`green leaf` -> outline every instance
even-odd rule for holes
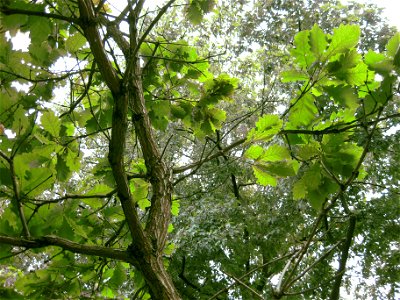
[[[104,204],[104,203],[101,198],[84,198],[83,197],[82,202],[86,204],[92,208],[96,210],[97,209],[101,208]]]
[[[263,166],[264,170],[277,176],[284,177],[292,176],[296,175],[299,167],[299,163],[297,161],[293,160],[288,160],[286,161],[277,161],[269,163]]]
[[[254,160],[258,160],[263,153],[264,152],[264,148],[258,145],[251,145],[246,151],[244,155],[248,158]]]
[[[371,50],[369,50],[364,59],[365,64],[367,64],[369,68],[370,69],[379,73],[387,74],[391,72],[393,68],[393,65],[391,61],[387,59],[385,55],[380,53],[377,53]]]
[[[322,177],[321,172],[321,168],[319,164],[315,163],[306,171],[302,177],[307,187],[307,190],[310,190],[317,189],[321,183]]]
[[[135,201],[139,201],[138,200],[147,198],[149,189],[149,183],[142,179],[133,179],[130,183],[130,190],[131,188],[132,195]]]
[[[314,210],[319,211],[322,209],[322,206],[325,200],[324,196],[321,192],[320,190],[313,190],[308,192],[308,198],[309,202]]]
[[[51,49],[48,44],[46,40],[40,44],[32,43],[29,46],[29,53],[32,58],[33,62],[41,66],[47,66],[50,62],[50,53]]]
[[[320,150],[319,143],[315,142],[316,143],[303,144],[305,145],[300,145],[296,155],[300,158],[307,161],[307,160],[318,157],[320,153]]]
[[[318,112],[316,107],[314,103],[314,97],[308,93],[298,100],[296,104],[292,108],[290,111],[289,120],[293,126],[298,127],[304,126],[305,127],[309,126],[315,119]]]
[[[104,287],[101,292],[101,294],[102,296],[107,298],[110,299],[114,299],[115,296],[113,291],[112,289],[108,287]]]
[[[12,187],[12,178],[10,170],[8,168],[0,167],[0,186],[3,185],[7,186]]]
[[[22,193],[31,197],[38,195],[47,189],[49,189],[52,185],[54,183],[53,168],[47,167],[49,168],[30,168],[26,170],[25,175],[21,181],[21,189]]]
[[[192,24],[196,25],[200,24],[203,17],[203,13],[200,7],[200,5],[198,5],[196,1],[191,1],[191,2],[187,9],[187,17],[191,22]]]
[[[276,178],[267,173],[265,169],[262,165],[253,165],[253,170],[254,174],[257,179],[257,183],[262,184],[260,185],[266,186],[270,185],[271,186],[275,186],[277,185],[277,181]]]
[[[52,135],[53,136],[58,138],[61,126],[61,124],[60,119],[56,116],[55,115],[53,111],[48,111],[44,112],[40,120],[42,125],[44,129]]]
[[[279,161],[290,158],[290,154],[288,150],[284,147],[277,144],[272,145],[266,149],[261,158],[263,162],[264,161],[274,162]]]
[[[29,16],[29,21],[27,25],[30,29],[30,33],[31,43],[35,43],[39,45],[41,45],[43,41],[47,41],[48,37],[52,32],[52,27],[50,21],[46,18],[31,16]]]
[[[301,71],[293,70],[288,70],[290,71],[286,71],[282,72],[282,82],[303,81],[307,81],[309,79],[309,75]]]
[[[168,116],[169,118],[171,107],[169,101],[159,100],[152,100],[146,102],[146,105],[149,109],[149,116],[151,119],[152,123],[155,128],[163,131],[167,128],[169,121]]]
[[[80,152],[71,150],[68,147],[64,153],[64,157],[66,158],[66,164],[69,169],[76,172],[80,170],[80,158],[79,153]],[[73,143],[69,144],[72,145],[72,144]]]
[[[310,32],[309,40],[311,51],[317,56],[315,57],[320,57],[326,49],[328,43],[327,42],[326,37],[324,33],[321,28],[319,28],[317,24],[315,24]]]
[[[69,52],[74,53],[81,49],[86,43],[86,39],[81,33],[77,32],[76,32],[67,39],[65,43],[65,47]]]
[[[20,28],[28,22],[28,16],[24,14],[15,14],[11,15],[2,15],[2,18],[1,23],[5,30],[9,30],[11,36],[15,36],[18,31],[19,27]]]
[[[122,265],[121,263],[116,263],[113,274],[108,283],[109,283],[109,286],[115,290],[117,290],[125,281],[127,277],[126,274],[125,270]]]
[[[347,84],[356,86],[360,86],[364,84],[367,80],[369,78],[373,78],[373,74],[368,74],[368,67],[363,63],[359,63],[356,67],[349,69],[340,69],[339,71],[335,72],[336,77],[346,82]]]
[[[140,209],[144,211],[147,208],[151,206],[151,202],[146,198],[142,198],[144,199],[141,199],[137,201],[136,202]]]
[[[98,184],[94,186],[90,191],[85,194],[87,195],[105,195],[113,191],[113,188],[105,184]]]
[[[328,94],[335,102],[340,104],[343,106],[348,108],[354,112],[358,108],[359,104],[358,95],[357,95],[355,90],[349,86],[340,85],[336,86],[332,85],[333,86],[324,86],[323,88]]]
[[[268,141],[272,139],[281,129],[282,125],[282,120],[280,120],[279,116],[266,114],[259,118],[259,119],[256,123],[256,127],[251,130],[250,131],[247,136],[247,141]]]
[[[88,237],[87,233],[89,233],[88,230],[88,228],[83,228],[83,226],[77,225],[71,218],[64,216],[64,218],[71,228],[73,232],[79,236],[85,238],[83,239],[88,239]]]
[[[171,213],[173,216],[177,216],[179,215],[180,205],[180,201],[178,200],[173,200],[172,203],[171,209]]]
[[[57,160],[56,167],[55,165],[57,175],[57,179],[61,181],[67,181],[70,177],[72,174],[71,170],[69,169],[63,156],[59,155],[57,155]]]
[[[290,52],[295,59],[296,63],[301,67],[305,69],[307,69],[312,65],[315,60],[316,62],[316,58],[310,47],[309,38],[310,33],[307,29],[306,31],[302,31],[297,34],[296,35],[294,39],[294,44],[295,48],[293,48]]]
[[[200,24],[203,17],[205,13],[207,13],[211,11],[215,4],[215,0],[190,0],[190,2],[187,8],[186,15],[187,13],[187,18],[195,25],[196,25]]]
[[[359,40],[360,34],[360,30],[359,26],[355,25],[343,25],[343,24],[338,27],[334,29],[333,35],[327,51],[328,56],[330,56],[343,52],[352,48],[356,46]]]
[[[363,151],[362,147],[356,145],[355,143],[347,142],[347,135],[343,134],[338,134],[334,135],[324,136],[322,143],[322,148],[324,152],[323,157],[324,162],[328,169],[335,173],[344,176],[350,176],[354,170],[360,158]]]
[[[400,32],[397,32],[388,42],[386,46],[387,51],[388,55],[392,58],[396,58],[395,57],[398,52],[400,48]]]
[[[296,181],[292,188],[293,198],[295,200],[305,199],[306,198],[307,190],[307,186],[304,179],[303,178],[297,181]]]
[[[13,118],[12,128],[11,129],[19,136],[20,136],[26,133],[29,128],[31,127],[28,116],[26,115],[26,111],[21,107],[23,106],[18,105],[18,107],[14,112],[12,116]]]

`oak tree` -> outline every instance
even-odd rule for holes
[[[0,281],[2,298],[17,298],[248,299],[279,299],[286,297],[339,299],[342,286],[355,295],[371,293],[366,286],[358,286],[348,278],[361,271],[364,278],[375,276],[378,297],[383,289],[389,298],[398,295],[398,242],[395,238],[399,228],[398,131],[386,132],[398,125],[399,114],[400,35],[386,26],[380,27],[373,9],[363,11],[380,36],[373,36],[359,24],[365,18],[336,20],[347,8],[334,1],[311,1],[308,5],[320,14],[307,15],[294,1],[239,1],[234,8],[224,1],[194,0],[183,2],[171,0],[151,10],[143,0],[128,0],[120,11],[112,1],[66,0],[25,1],[16,0],[1,3],[0,96]],[[13,44],[13,37],[20,32],[30,34],[26,49],[18,50]],[[362,271],[348,265],[362,260]],[[289,11],[286,30],[278,31]],[[265,33],[267,26],[277,26],[270,36]]]

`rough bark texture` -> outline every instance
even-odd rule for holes
[[[117,186],[117,191],[130,231],[133,242],[130,250],[135,262],[135,267],[141,271],[149,287],[150,293],[153,299],[181,299],[169,275],[165,269],[163,261],[163,251],[165,247],[167,238],[167,232],[171,214],[171,200],[172,186],[169,172],[159,153],[144,100],[140,68],[137,53],[130,51],[127,61],[127,67],[123,79],[119,79],[108,58],[102,43],[96,23],[97,18],[94,12],[93,5],[90,0],[79,0],[80,17],[85,36],[89,42],[95,60],[106,83],[114,96],[114,104],[112,124],[112,133],[109,148],[109,160]],[[148,172],[153,193],[148,221],[144,230],[139,219],[130,190],[124,163],[125,143],[128,124],[128,108],[132,110],[132,117],[136,135],[140,143]],[[138,39],[136,30],[131,30],[131,49],[136,48]],[[136,24],[129,24],[136,28]],[[134,14],[139,15],[137,10]]]

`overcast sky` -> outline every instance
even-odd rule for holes
[[[384,8],[383,15],[387,18],[388,18],[390,24],[397,27],[397,30],[400,31],[400,0],[355,0],[356,2],[365,3],[373,3],[380,7]],[[343,3],[351,2],[349,0],[341,0],[342,4]]]

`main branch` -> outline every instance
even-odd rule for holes
[[[93,256],[115,259],[127,262],[132,264],[136,264],[136,262],[132,256],[125,250],[119,249],[115,249],[107,247],[94,246],[81,244],[56,236],[50,235],[37,238],[19,238],[7,236],[0,235],[0,244],[6,244],[14,246],[22,247],[30,249],[46,247],[51,246],[57,246],[62,248],[62,249],[76,253]]]

